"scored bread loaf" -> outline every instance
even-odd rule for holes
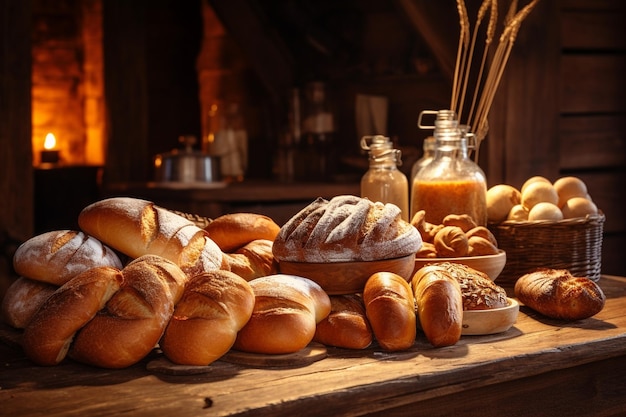
[[[238,332],[249,320],[253,310],[255,299],[253,290],[246,280],[231,272],[222,270],[216,270],[194,276],[188,283],[181,300],[177,304],[173,315],[160,342],[160,346],[167,358],[176,364],[187,365],[208,365],[221,357],[228,352],[234,343]]]
[[[208,225],[204,227],[210,237],[220,248],[223,252],[228,253],[233,252],[252,241],[261,239],[266,240],[273,241],[281,228],[270,217],[263,215],[252,213],[230,213],[218,217],[211,221]]]
[[[131,258],[136,258],[149,254],[161,256],[177,264],[190,276],[207,271],[218,269],[222,266],[222,252],[215,242],[210,239],[205,231],[186,218],[156,205],[149,201],[126,197],[116,197],[98,201],[84,208],[79,214],[78,223],[83,231]]]
[[[429,342],[435,347],[451,346],[457,343],[461,337],[463,317],[463,305],[461,289],[458,281],[450,275],[448,271],[435,265],[428,265],[419,269],[412,278],[411,284],[417,308],[417,316],[419,320],[419,324]]]
[[[60,287],[49,297],[43,303],[30,320],[24,330],[22,340],[22,346],[27,357],[39,365],[51,366],[60,363],[66,356],[76,332],[91,320],[105,305],[109,300],[119,289],[123,282],[123,277],[119,269],[103,266],[90,269],[78,275]]]
[[[314,340],[325,345],[350,349],[363,349],[368,347],[372,342],[373,336],[371,327],[367,318],[362,298],[356,294],[330,295],[331,309],[329,315],[317,324]]]
[[[58,286],[62,285],[85,270],[100,266],[109,266],[120,269],[123,265],[116,253],[100,241],[80,231],[68,230],[59,230],[44,233],[31,238],[19,246],[14,255],[13,260],[14,269],[18,275],[35,280],[50,283]]]
[[[329,297],[317,283],[309,279],[291,275],[281,274],[276,274],[255,279],[249,282],[255,294],[255,303],[251,317],[244,327],[239,331],[233,348],[244,352],[268,354],[281,354],[294,353],[306,347],[314,338],[317,323],[321,321],[330,313],[331,305]]]
[[[303,262],[339,262],[379,260],[397,258],[417,253],[421,245],[421,238],[418,232],[412,225],[401,218],[400,209],[392,204],[375,203],[366,198],[362,198],[350,195],[339,195],[329,201],[322,198],[318,198],[295,215],[282,226],[273,244],[273,254],[278,261]]]
[[[58,286],[43,282],[29,279],[24,277],[20,277],[11,284],[7,289],[0,308],[0,314],[3,321],[11,326],[20,329],[24,329],[32,317],[39,308],[58,288]]]
[[[69,354],[71,358],[80,362],[104,368],[118,369],[127,367],[136,363],[150,353],[161,337],[173,313],[175,304],[181,298],[188,276],[174,263],[159,256],[147,255],[135,259],[122,269],[123,282],[119,289],[106,304],[106,308],[101,311],[78,332],[70,347]]]
[[[223,269],[228,270],[235,273],[247,281],[261,277],[276,274],[278,271],[278,265],[272,253],[272,241],[264,239],[258,239],[250,242],[239,248],[233,253],[224,253],[223,258]]]
[[[399,275],[388,272],[377,272],[367,279],[363,292],[363,300],[367,316],[375,337],[381,347],[388,351],[396,351],[408,349],[414,344],[416,336],[416,321],[414,297],[408,282]]]
[[[518,278],[514,287],[515,296],[526,306],[550,318],[566,320],[580,320],[594,316],[603,309],[606,297],[599,285],[587,277],[574,277],[569,270],[561,269],[539,268]]]

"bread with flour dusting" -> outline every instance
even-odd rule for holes
[[[324,263],[329,262],[369,261],[397,258],[416,253],[420,249],[422,240],[416,228],[401,218],[400,210],[396,205],[373,202],[368,199],[350,195],[340,195],[329,200],[318,198],[295,215],[282,226],[273,244],[273,254],[278,261]]]

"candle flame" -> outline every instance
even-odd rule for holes
[[[53,133],[48,133],[45,138],[44,145],[44,149],[49,150],[54,149],[56,145],[56,139]]]

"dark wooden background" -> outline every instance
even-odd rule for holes
[[[585,180],[596,203],[606,214],[603,248],[603,273],[626,275],[626,267],[622,258],[626,244],[626,220],[623,189],[626,178],[626,42],[624,37],[626,2],[619,0],[542,0],[522,25],[490,115],[490,133],[481,150],[481,163],[490,184],[505,182],[519,187],[528,177],[541,174],[553,180],[563,175],[576,175]],[[174,1],[136,2],[108,0],[104,3],[105,72],[109,125],[109,146],[105,175],[112,181],[148,180],[151,151],[158,133],[150,129],[150,121],[166,117],[162,112],[176,114],[189,109],[150,105],[159,87],[151,83],[160,67],[153,65],[147,46],[150,22],[156,8],[175,7]],[[31,152],[30,71],[30,20],[33,1],[0,0],[0,215],[0,277],[4,286],[11,278],[10,260],[16,245],[33,235],[34,194]],[[348,61],[318,61],[322,70],[324,63],[342,104],[349,103],[355,92],[388,94],[394,116],[390,118],[390,128],[404,146],[418,148],[427,132],[418,132],[414,124],[421,110],[447,106],[450,95],[451,76],[458,37],[458,24],[455,1],[398,0],[384,4],[393,10],[399,22],[429,48],[417,55],[435,70],[425,73],[388,74],[372,73],[354,77]],[[295,53],[276,26],[268,25],[269,7],[289,7],[290,1],[270,2],[235,0],[210,2],[247,59],[257,81],[252,98],[266,98],[256,104],[257,120],[267,121],[281,111],[281,89],[304,79],[302,57]],[[252,144],[255,157],[263,161],[271,160],[274,141],[266,128],[259,128]],[[379,52],[395,45],[391,30],[382,30],[380,25],[363,25],[364,38],[377,43]],[[384,7],[375,2],[318,2],[303,2],[318,9],[334,6],[337,12],[357,3],[366,11],[359,16],[367,23],[367,12]],[[349,50],[356,58],[371,57],[375,48]],[[354,115],[345,108],[339,116],[349,120]],[[173,79],[171,89],[183,88],[181,82]],[[341,137],[353,137],[353,132],[341,131]],[[312,26],[317,30],[324,36],[323,26]],[[367,28],[377,28],[377,33],[369,33]]]

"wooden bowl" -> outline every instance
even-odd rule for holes
[[[496,309],[484,310],[467,310],[463,312],[463,316],[462,335],[484,335],[504,332],[510,329],[517,320],[519,309],[519,304],[515,299],[507,298],[509,305],[506,307]]]
[[[398,258],[373,261],[362,261],[327,263],[313,263],[280,261],[278,268],[281,273],[304,277],[312,280],[319,284],[329,295],[359,293],[363,291],[367,279],[376,272],[393,272],[403,277],[407,282],[411,279],[415,263],[415,256],[412,254],[407,256]]]
[[[450,258],[416,258],[414,273],[425,265],[447,262],[451,262],[463,264],[482,272],[488,275],[491,280],[495,281],[498,276],[503,270],[506,263],[506,253],[501,249],[498,254],[481,256]]]

